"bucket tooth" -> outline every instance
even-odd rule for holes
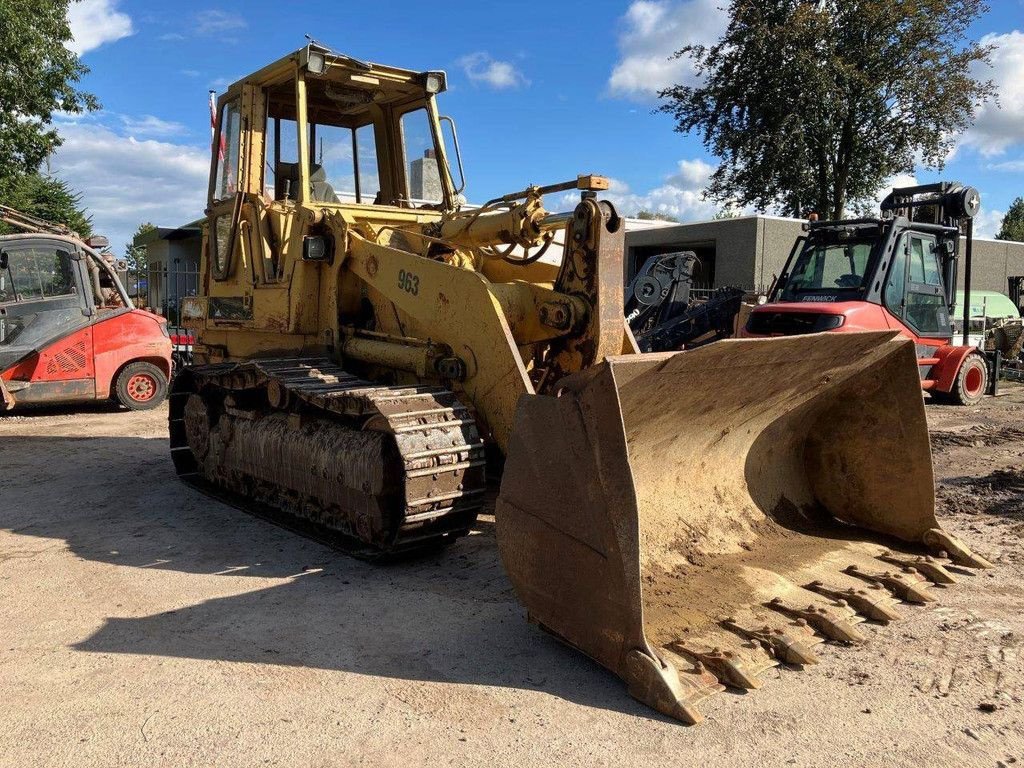
[[[851,587],[844,590],[827,586],[820,581],[816,581],[805,586],[804,588],[835,600],[839,606],[847,605],[858,613],[870,620],[886,624],[901,619],[900,615],[892,605],[892,598],[885,594],[880,585],[875,584],[875,589],[858,589]]]
[[[677,641],[669,644],[669,648],[694,660],[695,664],[702,665],[696,669],[706,669],[720,681],[729,687],[745,690],[761,689],[763,682],[751,671],[740,655],[731,650],[718,647],[703,650],[692,644]]]
[[[933,602],[937,599],[928,592],[926,579],[912,567],[904,567],[901,572],[886,571],[879,573],[866,572],[851,564],[845,571],[847,574],[882,585],[900,599],[907,602],[919,604]]]
[[[796,619],[798,623],[803,622],[829,639],[848,644],[862,644],[866,642],[865,636],[857,630],[847,618],[839,616],[835,610],[809,604],[806,608],[800,608],[786,603],[780,598],[775,598],[764,604],[769,608]]]
[[[701,722],[703,717],[696,707],[696,701],[723,688],[715,679],[702,671],[697,674],[679,675],[675,667],[640,650],[634,649],[626,655],[623,675],[631,696],[667,716],[691,725]]]
[[[956,578],[947,570],[939,559],[931,556],[908,556],[890,552],[878,557],[884,562],[902,567],[912,567],[928,580],[935,584],[944,585],[956,584]]]
[[[767,624],[759,629],[743,626],[731,619],[724,619],[721,625],[746,639],[757,643],[775,658],[784,663],[797,666],[817,664],[819,660],[810,648],[807,638],[801,638],[784,630]],[[804,626],[800,628],[806,634],[814,637],[808,627]]]
[[[990,569],[994,567],[988,560],[974,553],[961,541],[942,529],[934,528],[925,532],[922,538],[922,543],[934,554],[949,558],[954,563],[959,566],[981,569]]]

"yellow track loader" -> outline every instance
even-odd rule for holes
[[[313,43],[238,82],[218,99],[200,294],[182,303],[183,324],[196,332],[195,363],[177,376],[170,399],[171,451],[178,474],[187,482],[373,560],[442,547],[470,531],[487,498],[487,467],[504,470],[494,511],[501,558],[531,620],[621,676],[633,696],[675,719],[698,721],[697,700],[724,687],[757,688],[760,672],[774,664],[813,664],[816,642],[862,643],[858,621],[893,621],[896,603],[933,600],[928,584],[953,582],[957,569],[988,564],[942,530],[935,519],[930,451],[913,345],[886,332],[725,341],[684,353],[639,354],[623,317],[623,221],[599,193],[608,183],[597,175],[521,190],[472,209],[461,200],[462,174],[454,123],[436,110],[446,75],[366,63]],[[549,213],[542,198],[579,192],[573,211]]]

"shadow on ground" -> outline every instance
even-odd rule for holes
[[[26,404],[18,405],[15,410],[7,411],[0,411],[0,425],[4,424],[5,420],[16,421],[23,418],[27,419],[44,417],[84,415],[89,414],[109,414],[122,413],[127,415],[133,412],[114,401],[107,399],[74,403],[46,404]]]
[[[3,505],[0,509],[0,527],[22,535],[61,539],[77,557],[128,568],[168,570],[192,574],[285,578],[285,582],[141,618],[109,618],[99,631],[74,647],[89,652],[136,654],[300,666],[395,678],[540,690],[580,704],[648,717],[661,717],[629,698],[623,685],[612,674],[528,624],[500,565],[490,519],[484,518],[475,533],[441,553],[413,561],[384,566],[361,563],[211,499],[180,484],[174,476],[165,438],[111,437],[79,438],[3,437]]]

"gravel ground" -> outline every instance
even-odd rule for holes
[[[800,672],[784,669],[769,672],[763,690],[716,696],[700,705],[708,720],[698,727],[684,727],[631,700],[616,677],[527,624],[498,562],[491,519],[483,518],[476,533],[440,556],[389,567],[367,566],[186,489],[175,480],[167,452],[165,410],[138,415],[97,406],[79,412],[42,411],[0,420],[0,766],[365,765],[582,765],[1005,766],[1024,761],[1024,684],[1019,656],[1024,639],[1024,387],[972,409],[930,407],[941,522],[999,565],[995,571],[965,578],[930,607],[902,607],[905,620],[887,627],[868,626],[869,644],[860,648],[819,645],[823,663]]]

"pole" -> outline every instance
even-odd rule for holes
[[[969,342],[971,307],[970,297],[971,293],[972,265],[973,230],[974,227],[973,218],[969,218],[967,223],[965,257],[964,294],[963,323],[963,345],[967,346]]]

